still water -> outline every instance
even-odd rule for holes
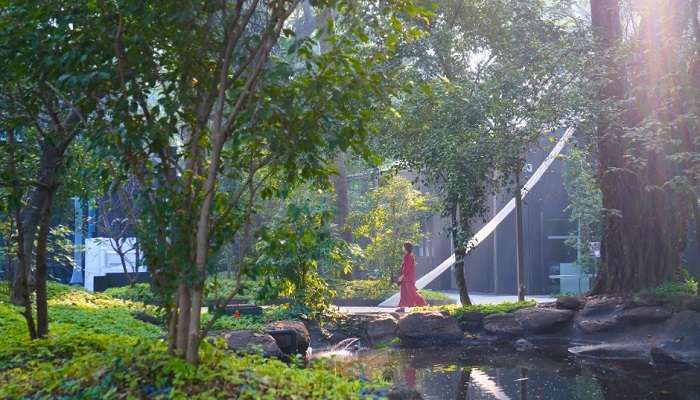
[[[512,351],[450,350],[429,348],[410,350],[392,349],[361,351],[353,361],[340,361],[338,367],[356,376],[381,377],[389,381],[402,383],[418,390],[425,400],[459,399],[464,400],[614,400],[700,400],[700,373],[696,371],[660,371],[649,368],[641,370],[619,365],[586,365],[563,356],[544,352],[525,354]]]

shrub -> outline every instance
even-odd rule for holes
[[[132,286],[125,286],[106,289],[104,293],[109,296],[119,299],[151,305],[159,305],[161,302],[152,290],[149,283],[138,283]]]
[[[688,296],[695,296],[698,292],[698,282],[691,276],[687,270],[683,269],[681,271],[682,280],[678,281],[668,281],[655,288],[648,289],[644,292],[646,293],[661,297]]]

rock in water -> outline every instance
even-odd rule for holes
[[[485,317],[483,323],[484,330],[488,333],[498,335],[515,336],[520,335],[525,331],[521,325],[515,318],[514,314],[493,314]]]
[[[281,357],[284,355],[271,335],[245,330],[226,332],[223,335],[228,345],[228,348],[234,351],[247,354],[261,352],[267,357]]]
[[[651,352],[653,361],[658,364],[668,364],[672,362],[688,365],[696,367],[700,367],[700,313],[693,311],[684,311],[675,315],[666,322],[666,326],[663,335],[663,339],[659,340]]]
[[[298,321],[284,320],[282,321],[275,321],[270,323],[265,326],[265,331],[291,330],[296,333],[296,354],[305,355],[310,344],[310,334],[304,323]]]
[[[411,313],[400,319],[398,325],[398,335],[403,345],[412,346],[417,346],[440,345],[459,342],[463,337],[463,333],[457,321],[452,317],[436,311],[429,311],[425,312],[417,312]]]
[[[550,333],[561,329],[571,321],[574,315],[573,311],[549,308],[530,308],[518,310],[514,313],[515,319],[523,328],[526,332],[533,333]]]

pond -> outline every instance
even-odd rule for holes
[[[474,348],[461,350],[428,348],[422,349],[389,349],[360,351],[354,360],[334,360],[336,367],[356,376],[379,377],[415,388],[427,400],[459,399],[480,400],[598,400],[643,400],[647,399],[680,400],[700,400],[700,373],[696,371],[660,371],[649,368],[632,368],[622,365],[587,365],[556,353],[550,357],[544,351],[537,354],[516,352],[511,349],[482,351]]]

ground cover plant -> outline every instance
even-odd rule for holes
[[[158,326],[137,320],[131,314],[137,303],[113,298],[104,294],[95,294],[63,285],[49,284],[49,302],[52,330],[47,339],[29,341],[21,308],[9,304],[6,297],[0,299],[0,382],[0,399],[21,398],[47,399],[52,398],[152,398],[156,399],[177,398],[207,399],[226,398],[306,398],[333,399],[360,398],[362,391],[371,390],[358,381],[345,378],[323,368],[319,365],[307,369],[254,355],[238,356],[225,351],[221,340],[205,341],[201,351],[201,362],[198,368],[168,354],[163,330]],[[274,308],[260,319],[286,317],[285,308]],[[247,318],[240,318],[238,322],[252,324]]]

